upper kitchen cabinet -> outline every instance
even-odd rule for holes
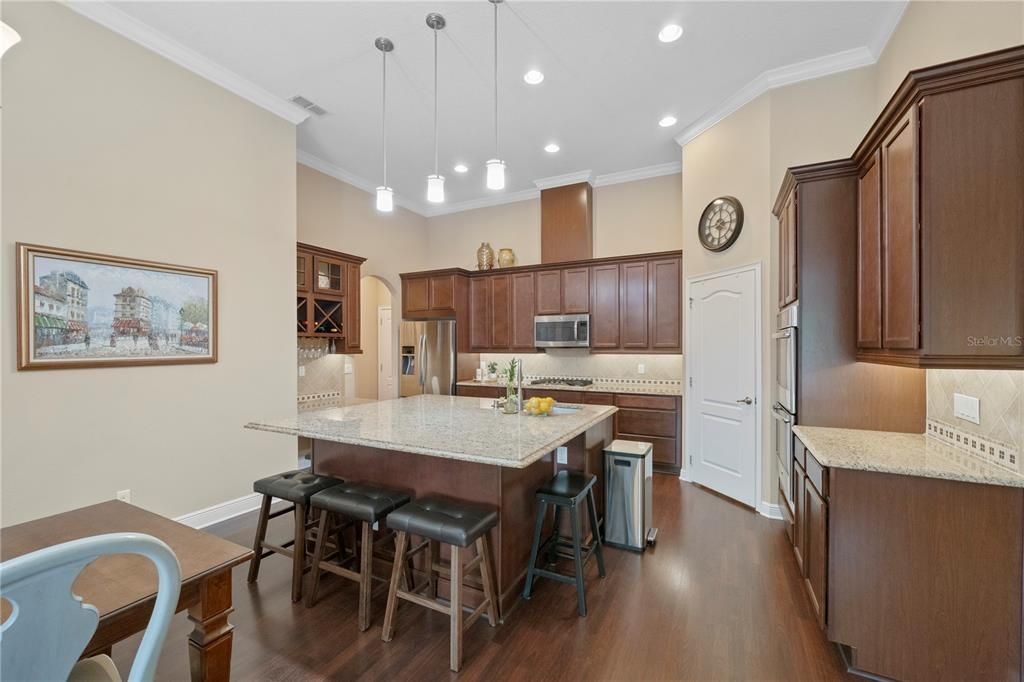
[[[534,272],[511,274],[497,274],[471,278],[469,283],[470,325],[470,342],[469,347],[471,351],[487,351],[534,350]]]
[[[681,302],[682,298],[682,271],[681,256],[651,260],[648,265],[650,278],[649,293],[649,334],[650,350],[655,351],[677,353],[681,352],[682,346]]]
[[[796,188],[786,196],[782,205],[777,211],[777,216],[779,227],[779,239],[778,302],[779,308],[783,308],[796,301],[798,296],[797,287],[797,220],[796,216],[797,206]]]
[[[586,266],[579,266],[540,271],[536,273],[536,315],[583,314],[590,312],[590,268]]]
[[[439,319],[452,319],[456,317],[457,301],[460,296],[464,296],[468,286],[465,272],[456,269],[416,273],[402,274],[402,309],[403,319],[410,320]]]
[[[536,278],[534,272],[526,272],[511,275],[511,349],[520,350],[535,350],[534,325],[534,318]]]
[[[858,167],[858,286],[857,343],[859,360],[919,367],[1024,368],[1024,80],[1024,46],[911,72],[853,155]]]
[[[361,353],[360,330],[360,283],[361,265],[366,259],[348,254],[329,250],[298,242],[296,256],[296,283],[297,287],[296,310],[297,332],[298,336],[328,338],[333,339],[338,352],[349,353]]]

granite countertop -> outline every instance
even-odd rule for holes
[[[899,433],[797,425],[793,430],[819,463],[827,467],[889,473],[1024,488],[1024,476],[923,434]]]
[[[410,397],[348,406],[299,411],[296,415],[284,418],[250,422],[245,428],[350,444],[515,468],[525,468],[566,442],[612,415],[618,409],[610,406],[584,405],[575,413],[535,418],[524,414],[507,415],[492,408],[493,399],[430,395]]]
[[[524,383],[523,389],[546,390],[556,390],[590,392],[617,393],[651,395],[682,396],[682,382],[637,383],[595,382],[595,383],[588,386],[574,386],[562,384],[534,384]],[[487,381],[465,380],[457,382],[458,386],[482,387],[504,389],[504,383],[497,381]]]

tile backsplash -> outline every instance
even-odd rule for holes
[[[322,343],[315,343],[311,341],[305,341],[299,345],[297,356],[297,368],[304,368],[304,376],[298,376],[298,396],[337,392],[341,394],[345,394],[345,364],[347,357],[340,354],[328,354],[318,355],[316,352],[323,349]]]
[[[931,369],[926,371],[927,397],[927,415],[930,425],[952,427],[954,435],[963,434],[983,439],[996,445],[1002,444],[1017,452],[1024,452],[1024,371],[1002,370],[959,370]],[[953,408],[954,392],[978,398],[980,402],[980,425],[955,417]]]
[[[522,358],[524,374],[536,376],[599,378],[608,379],[661,381],[660,380],[682,381],[684,372],[683,355],[638,355],[590,353],[587,349],[550,349],[545,353],[515,354],[480,354],[481,363],[493,361],[498,363],[500,372],[514,357]],[[638,364],[645,365],[645,374],[638,374]]]

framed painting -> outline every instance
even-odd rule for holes
[[[17,243],[18,370],[200,363],[217,362],[217,271],[72,250]]]

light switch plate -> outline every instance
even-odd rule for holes
[[[954,416],[961,419],[971,422],[975,424],[980,424],[980,402],[978,398],[958,393],[954,393]]]
[[[305,375],[305,366],[301,365],[298,368],[298,376],[300,377],[304,377]]]
[[[353,367],[352,363],[346,361],[344,367],[344,373],[347,374],[352,374],[353,372]]]
[[[568,464],[568,452],[567,447],[561,446],[556,449],[556,460],[558,464]]]
[[[645,374],[646,371],[645,364],[641,363],[640,362],[637,366],[637,373],[641,375]]]

